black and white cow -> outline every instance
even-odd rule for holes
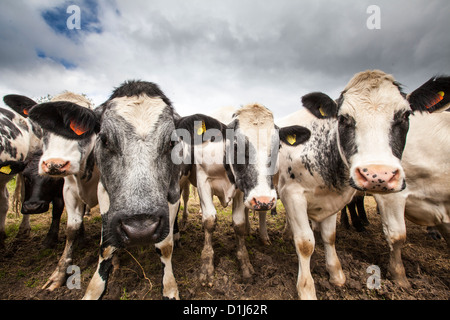
[[[18,173],[23,171],[25,167],[25,162],[31,153],[40,148],[40,139],[42,135],[40,128],[20,114],[12,110],[4,108],[0,108],[0,246],[4,246],[4,241],[6,236],[5,231],[6,216],[9,206],[9,194],[7,188],[7,183]],[[9,106],[14,105],[18,97],[14,95],[9,95],[4,97],[5,104]],[[36,104],[32,99],[27,99],[22,101],[22,109],[26,110]],[[22,228],[27,225],[29,219],[25,219],[21,225]]]
[[[67,214],[66,244],[62,255],[55,270],[43,287],[51,291],[65,284],[67,276],[67,269],[72,263],[72,256],[74,243],[83,229],[83,218],[86,206],[93,208],[98,204],[97,189],[99,178],[99,172],[95,164],[93,151],[95,140],[93,136],[83,136],[77,141],[67,139],[53,133],[54,129],[58,122],[63,120],[66,111],[69,117],[71,112],[64,107],[75,103],[87,110],[91,110],[91,103],[83,96],[69,92],[65,92],[53,98],[49,104],[59,106],[56,112],[46,115],[55,119],[54,123],[44,123],[42,142],[42,154],[39,164],[39,174],[46,175],[56,178],[64,178],[63,196]],[[27,113],[32,119],[37,116],[31,117],[32,110],[36,107],[23,109],[24,102],[28,98],[21,96],[16,96],[14,103],[9,105],[26,117]],[[74,135],[79,137],[80,131],[69,118],[67,125],[77,131]],[[35,115],[39,113],[35,111]]]
[[[307,140],[310,134],[309,130],[299,126],[294,126],[277,130],[271,111],[259,104],[251,104],[238,109],[235,113],[230,124],[226,125],[213,118],[199,114],[181,119],[177,126],[179,130],[186,129],[188,137],[198,135],[198,140],[194,139],[193,148],[188,148],[187,157],[193,163],[190,179],[191,183],[197,187],[201,205],[203,226],[205,234],[204,246],[201,254],[202,264],[200,275],[200,280],[203,285],[211,285],[214,273],[214,252],[212,242],[212,237],[216,222],[216,210],[212,200],[213,195],[217,196],[224,208],[232,201],[232,219],[237,242],[237,257],[241,267],[242,275],[244,282],[252,278],[253,270],[245,244],[245,236],[247,229],[245,209],[260,210],[270,210],[275,206],[277,197],[273,182],[273,177],[277,169],[277,161],[280,142],[286,143],[286,136],[290,134],[298,135],[297,144],[301,143]]]
[[[58,241],[59,228],[60,224],[60,219],[64,209],[64,201],[63,194],[64,178],[54,178],[44,175],[39,175],[39,164],[42,154],[42,150],[38,150],[29,156],[26,162],[26,166],[21,174],[23,181],[23,195],[21,213],[26,217],[32,214],[38,214],[47,212],[51,202],[52,206],[52,220],[51,225],[46,237],[43,242],[43,247],[48,248],[55,247]]]
[[[98,196],[102,220],[102,237],[98,267],[86,291],[84,299],[99,299],[104,292],[111,267],[114,252],[118,249],[130,246],[154,243],[163,264],[163,297],[171,299],[179,299],[179,294],[172,270],[173,228],[179,204],[180,192],[179,187],[180,171],[171,158],[171,152],[175,144],[171,139],[175,129],[175,120],[177,116],[169,100],[156,84],[140,81],[129,81],[115,89],[111,97],[94,111],[70,102],[52,102],[39,105],[30,110],[30,117],[45,129],[62,136],[58,139],[80,139],[95,142],[94,155],[101,176],[98,188]],[[61,161],[59,168],[63,170],[69,170],[67,162]]]
[[[346,281],[335,249],[336,213],[350,201],[357,190],[373,193],[384,193],[399,192],[405,189],[407,181],[401,160],[409,125],[409,115],[416,110],[425,110],[432,111],[442,108],[444,103],[448,103],[448,96],[442,102],[440,93],[449,91],[448,78],[442,77],[432,79],[406,97],[393,77],[381,71],[376,70],[358,73],[350,81],[336,102],[323,93],[311,93],[302,98],[304,108],[287,117],[278,123],[284,125],[297,124],[308,128],[312,131],[311,139],[304,144],[294,147],[282,145],[279,156],[279,195],[286,209],[288,221],[292,229],[295,246],[299,260],[299,270],[297,284],[298,294],[301,299],[316,299],[316,293],[310,270],[310,260],[315,244],[314,234],[308,222],[309,218],[319,225],[325,248],[326,266],[330,276],[330,282],[342,286]],[[397,232],[391,233],[389,229],[393,224],[389,221],[385,221],[384,228],[393,253],[398,255],[398,248],[404,240]],[[396,279],[402,271],[393,269],[391,264],[389,269]]]

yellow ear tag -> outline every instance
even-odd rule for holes
[[[326,114],[323,110],[321,106],[319,109],[320,114],[324,117],[326,117]]]
[[[286,138],[287,142],[292,145],[296,142],[296,134],[291,134],[293,135],[288,135]]]
[[[441,91],[437,93],[439,95],[443,98],[445,94],[443,91]]]
[[[1,168],[0,167],[0,172],[6,174],[10,174],[12,170],[11,171],[10,165],[6,165],[8,166],[5,166]]]
[[[206,133],[206,126],[204,121],[202,121],[202,123],[201,128],[200,126],[197,130],[197,135],[202,135],[205,131]]]

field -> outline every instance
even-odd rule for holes
[[[434,240],[428,237],[425,228],[407,222],[407,242],[403,250],[403,259],[411,289],[399,288],[387,278],[388,247],[382,233],[380,221],[373,197],[366,197],[365,203],[370,223],[365,232],[359,233],[352,228],[348,230],[338,224],[336,249],[348,282],[342,287],[336,287],[329,283],[320,236],[316,233],[316,245],[311,264],[318,300],[446,300],[450,299],[450,267],[448,251],[444,240]],[[258,216],[251,215],[251,233],[247,237],[247,247],[255,272],[252,283],[242,283],[238,263],[235,254],[235,243],[234,232],[231,226],[231,209],[218,207],[217,227],[214,234],[215,266],[215,279],[212,287],[204,287],[198,282],[203,236],[198,198],[191,196],[189,204],[189,216],[186,228],[181,235],[181,247],[174,248],[173,265],[181,299],[202,300],[218,299],[223,300],[286,300],[297,299],[296,282],[298,267],[297,257],[292,241],[283,239],[285,213],[282,203],[278,201],[278,216],[267,215],[269,235],[272,243],[266,247],[259,241],[258,228]],[[0,248],[0,300],[53,300],[81,298],[97,266],[101,221],[98,206],[84,219],[85,233],[83,241],[79,242],[74,252],[73,264],[79,266],[81,271],[81,289],[69,289],[65,286],[52,292],[40,289],[53,271],[64,248],[66,213],[63,214],[58,246],[54,249],[43,249],[41,245],[50,224],[51,212],[31,217],[32,230],[29,238],[15,238],[21,218],[10,211],[7,218],[7,238],[5,248]],[[161,299],[161,264],[153,246],[142,248],[133,248],[119,254],[120,265],[111,276],[104,299],[115,300]],[[366,283],[369,276],[365,269],[373,264],[381,267],[381,288],[368,290]]]

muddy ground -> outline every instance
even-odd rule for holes
[[[312,274],[315,281],[318,299],[329,300],[398,300],[402,299],[445,300],[450,299],[450,263],[445,241],[428,238],[425,228],[407,222],[407,242],[403,250],[403,259],[407,276],[411,284],[411,289],[399,288],[387,278],[386,271],[389,256],[387,244],[382,233],[380,218],[375,209],[375,203],[372,197],[366,197],[366,207],[370,224],[365,232],[359,233],[352,228],[348,230],[338,224],[336,247],[347,281],[343,287],[337,287],[329,283],[324,260],[324,252],[320,237],[316,233],[316,247],[312,260]],[[181,235],[182,248],[176,248],[173,255],[173,265],[181,299],[228,299],[283,300],[297,299],[296,282],[298,269],[297,256],[292,241],[283,240],[285,210],[278,200],[278,216],[267,215],[271,245],[265,246],[259,241],[258,228],[258,217],[251,216],[251,233],[247,238],[247,246],[255,274],[252,283],[242,283],[235,253],[235,240],[231,222],[230,209],[219,208],[217,227],[214,236],[215,264],[215,279],[212,287],[203,287],[198,280],[203,237],[198,199],[191,198],[189,205],[189,217],[186,228]],[[81,268],[81,289],[69,289],[65,286],[50,292],[41,289],[53,271],[64,248],[66,213],[63,214],[58,246],[54,249],[43,249],[41,245],[50,224],[51,213],[33,216],[31,221],[32,229],[29,238],[19,239],[15,237],[21,218],[12,213],[8,213],[6,247],[0,250],[0,299],[52,300],[81,298],[96,268],[101,222],[97,206],[89,216],[85,217],[85,237],[75,250],[73,263]],[[159,259],[153,247],[131,249],[120,253],[120,268],[111,276],[104,299],[136,300],[141,299],[161,299],[161,281],[162,271]],[[366,284],[369,274],[365,272],[369,265],[378,265],[381,269],[381,288],[369,290]]]

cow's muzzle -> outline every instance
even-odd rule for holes
[[[53,176],[57,176],[66,175],[68,170],[69,170],[71,165],[70,162],[62,159],[49,159],[45,161],[42,161],[41,167],[43,172],[46,174]]]
[[[24,201],[22,205],[21,213],[24,214],[38,214],[46,212],[49,210],[49,203],[45,201]]]
[[[163,218],[159,215],[138,214],[138,215],[123,216],[117,219],[112,227],[112,231],[121,245],[126,247],[159,242],[162,237],[166,234],[166,224]]]

